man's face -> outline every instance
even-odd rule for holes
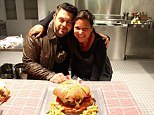
[[[72,27],[73,14],[66,11],[62,9],[56,14],[58,15],[54,15],[54,25],[55,33],[58,37],[62,37],[67,34],[67,33],[71,31]]]

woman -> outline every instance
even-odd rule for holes
[[[105,63],[106,61],[110,64],[108,57],[107,56],[107,51],[105,43],[101,36],[95,32],[93,25],[94,23],[94,16],[87,10],[80,10],[74,20],[74,36],[76,39],[69,38],[71,39],[69,39],[70,45],[69,44],[72,53],[71,68],[71,70],[73,78],[74,78],[78,77],[84,80],[93,80],[97,81],[101,80],[106,81],[110,81],[112,77],[112,70],[111,65],[109,65],[111,67],[106,67],[105,69]],[[106,72],[106,69],[110,69],[108,70]]]

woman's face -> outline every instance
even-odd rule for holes
[[[93,30],[93,28],[90,24],[88,20],[84,19],[80,19],[76,21],[75,20],[74,29],[74,34],[76,38],[77,38],[79,42],[87,42],[90,35]]]

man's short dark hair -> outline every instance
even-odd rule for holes
[[[57,14],[61,8],[73,14],[74,18],[77,14],[78,13],[78,9],[73,5],[69,3],[64,3],[59,5],[58,4],[55,14]]]

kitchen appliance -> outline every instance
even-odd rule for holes
[[[3,64],[0,68],[1,72],[0,78],[5,79],[10,79],[14,78],[14,71],[13,64],[9,63],[7,63]]]

